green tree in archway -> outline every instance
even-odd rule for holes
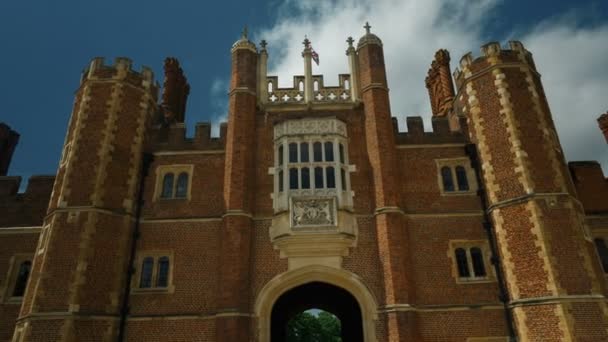
[[[306,311],[297,315],[288,322],[287,329],[287,342],[341,342],[341,328],[339,319],[330,313],[323,311],[321,311],[316,315]]]

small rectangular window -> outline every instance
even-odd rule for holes
[[[315,142],[313,145],[313,154],[314,160],[315,162],[319,162],[323,161],[322,156],[322,144],[319,142]]]
[[[325,148],[325,161],[331,162],[334,161],[333,144],[332,142],[325,142],[324,146]]]
[[[334,187],[335,189],[335,172],[333,167],[327,167],[326,170],[326,174],[327,188],[333,189]]]
[[[301,171],[301,188],[304,189],[310,189],[310,175],[309,168],[302,168]]]
[[[298,189],[298,169],[296,168],[290,168],[289,171],[290,189]]]
[[[323,168],[319,167],[316,167],[315,170],[315,187],[316,189],[320,189],[324,188],[323,173]]]
[[[309,162],[309,150],[308,143],[301,143],[300,146],[300,153],[301,155],[300,162]]]
[[[297,156],[298,152],[297,151],[297,146],[299,146],[295,143],[290,143],[289,146],[289,162],[292,163],[297,163]]]

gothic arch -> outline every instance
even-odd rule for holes
[[[360,277],[348,271],[319,265],[310,265],[283,273],[276,276],[265,285],[257,296],[254,306],[254,312],[257,319],[257,333],[259,342],[270,342],[270,335],[271,315],[273,307],[277,300],[281,295],[294,288],[312,282],[324,282],[341,288],[349,292],[357,301],[360,307],[362,315],[364,342],[376,341],[375,328],[375,323],[378,318],[377,313],[377,301],[367,287],[365,286]]]

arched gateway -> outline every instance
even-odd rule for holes
[[[347,291],[339,287],[330,284],[319,282],[311,282],[294,288],[283,294],[275,303],[272,309],[271,316],[271,342],[286,341],[287,326],[289,321],[298,314],[309,309],[317,308],[331,313],[340,319],[341,326],[341,333],[342,341],[357,342],[363,342],[363,333],[361,313],[359,305],[354,297]]]
[[[338,317],[342,324],[342,336],[344,341],[375,341],[375,321],[377,317],[377,307],[376,300],[362,282],[359,277],[347,271],[319,265],[308,266],[281,274],[269,281],[258,295],[255,306],[255,312],[258,319],[258,334],[260,342],[281,341],[285,338],[285,326],[290,319],[298,313],[311,308],[319,308],[330,312]]]

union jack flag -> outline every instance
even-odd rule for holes
[[[319,65],[319,56],[317,52],[312,48],[312,47],[311,45],[312,54],[312,58],[314,62],[318,65]]]

